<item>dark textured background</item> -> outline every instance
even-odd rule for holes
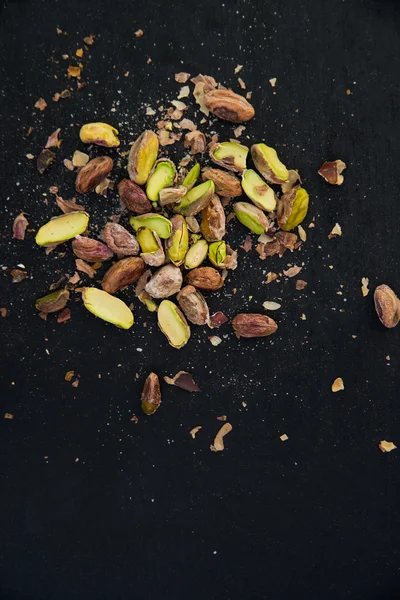
[[[2,339],[1,411],[14,413],[14,420],[1,420],[0,600],[151,599],[285,599],[293,598],[370,600],[400,598],[399,559],[398,451],[383,455],[377,447],[381,438],[399,443],[399,330],[384,330],[374,313],[372,295],[362,298],[360,278],[368,276],[371,288],[385,281],[400,293],[398,236],[400,211],[397,169],[399,152],[399,13],[395,3],[362,0],[236,1],[167,2],[162,0],[130,1],[27,0],[6,3],[0,14],[2,263],[10,269],[22,262],[30,278],[14,286],[8,271],[1,272],[0,304],[10,312],[0,323]],[[34,243],[31,232],[24,243],[11,240],[12,219],[23,209],[34,229],[59,212],[47,188],[56,183],[65,199],[72,197],[74,176],[61,163],[80,145],[77,128],[86,121],[108,120],[120,129],[123,150],[153,119],[144,116],[145,105],[174,98],[179,86],[172,80],[175,71],[204,72],[239,91],[233,71],[237,63],[245,65],[241,75],[252,94],[257,117],[247,126],[243,142],[265,141],[279,149],[283,162],[300,170],[312,202],[306,224],[317,219],[300,254],[260,261],[255,253],[240,253],[238,270],[230,274],[223,292],[209,296],[212,310],[224,310],[229,317],[242,310],[260,310],[264,299],[281,301],[278,334],[267,340],[236,341],[228,324],[218,332],[227,336],[217,349],[207,341],[208,330],[192,327],[192,340],[180,353],[170,348],[143,306],[135,306],[136,324],[128,333],[102,323],[72,301],[72,320],[63,325],[39,319],[33,303],[61,273],[74,273],[71,251],[62,259],[56,252],[47,257]],[[171,375],[182,368],[193,372],[203,392],[195,395],[164,385],[162,407],[152,419],[141,415],[138,398],[147,371]],[[73,54],[91,31],[97,39],[83,60],[86,89],[55,105],[50,96],[68,86],[62,53]],[[55,164],[41,177],[25,155],[38,153],[54,128],[61,127],[63,143]],[[294,280],[262,286],[266,271],[282,270],[290,261],[305,264],[300,277],[309,282],[305,292],[296,292]],[[107,200],[91,195],[81,199],[100,228],[119,205],[115,191]],[[348,164],[343,187],[329,187],[316,173],[323,160],[340,158]],[[225,413],[234,427],[221,454],[211,453],[208,447],[221,423],[215,417]],[[244,241],[245,229],[231,222],[228,237],[235,248]],[[64,380],[64,373],[73,368],[81,377],[77,390]],[[344,378],[345,392],[332,394],[329,387],[336,376]],[[343,237],[332,241],[326,237],[336,221],[343,227]],[[49,102],[43,114],[32,107],[41,95]],[[233,127],[216,123],[217,131],[229,138]],[[194,425],[204,425],[194,441],[188,434]],[[277,76],[276,95],[267,81]],[[112,174],[117,181],[125,172],[118,167]],[[137,28],[145,29],[141,40],[133,36]],[[134,413],[140,416],[137,426],[129,420]],[[120,295],[131,302],[131,289]],[[69,35],[56,34],[56,25]]]

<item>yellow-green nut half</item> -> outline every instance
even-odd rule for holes
[[[35,240],[39,246],[49,246],[61,243],[73,238],[85,232],[89,222],[89,216],[86,212],[80,211],[75,211],[54,218],[40,228],[36,235]]]
[[[237,172],[241,173],[246,167],[246,162],[249,149],[235,141],[218,143],[217,143],[211,148],[210,153],[211,160],[215,163],[231,171]]]
[[[287,181],[289,177],[289,173],[287,168],[279,159],[275,150],[263,143],[252,145],[251,150],[251,155],[254,163],[257,169],[266,180],[272,183],[281,184]]]
[[[132,312],[124,302],[118,298],[100,289],[87,287],[83,289],[82,296],[85,307],[93,314],[103,320],[123,329],[128,329],[134,324],[134,317]]]
[[[136,141],[132,144],[128,159],[128,172],[130,179],[139,185],[143,185],[146,183],[150,173],[157,158],[159,143],[157,135],[150,130],[146,130],[138,137]]]
[[[249,203],[243,202],[237,202],[234,206],[234,211],[238,220],[246,227],[255,233],[260,235],[267,230],[270,224],[269,220],[262,210]]]
[[[250,200],[260,209],[269,212],[275,211],[276,206],[276,198],[273,190],[253,169],[248,169],[244,171],[242,178],[242,188]]]
[[[237,252],[231,249],[229,245],[224,242],[226,241],[218,241],[210,244],[209,247],[208,256],[211,263],[216,267],[222,269],[236,269],[237,265]]]
[[[188,191],[189,190],[193,187],[197,180],[200,174],[200,164],[196,163],[189,171],[185,177],[182,183],[182,185],[186,187]]]
[[[146,264],[157,267],[163,265],[165,261],[165,253],[160,238],[157,233],[145,227],[142,227],[138,229],[136,237],[142,251],[140,255]]]
[[[137,231],[142,227],[145,227],[157,233],[158,236],[163,239],[167,239],[171,236],[172,226],[171,221],[161,215],[154,213],[146,213],[146,214],[134,216],[130,218],[130,223],[134,230]]]
[[[180,215],[176,215],[171,218],[172,228],[172,232],[170,237],[165,244],[167,255],[172,263],[176,266],[182,265],[189,248],[189,234],[185,219]]]
[[[207,179],[207,181],[191,189],[181,201],[174,206],[174,211],[184,216],[193,216],[202,211],[210,202],[214,194],[215,186],[213,181]]]
[[[201,265],[204,261],[207,256],[208,250],[208,245],[207,241],[203,239],[198,239],[189,249],[187,253],[185,258],[184,265],[185,269],[193,269]]]
[[[148,178],[146,188],[146,194],[149,200],[154,201],[159,201],[159,194],[162,189],[170,187],[176,178],[176,169],[174,163],[168,159],[161,159],[156,162]]]
[[[41,298],[37,299],[35,305],[38,310],[43,313],[50,313],[57,312],[65,308],[70,296],[70,292],[66,289],[59,289]]]
[[[309,201],[309,196],[304,188],[297,186],[282,196],[278,202],[277,209],[277,218],[279,227],[285,231],[290,231],[299,225],[304,219],[308,211]]]
[[[117,129],[106,123],[100,122],[96,122],[83,125],[80,130],[80,138],[83,143],[91,144],[90,143],[110,148],[120,146],[120,141],[117,137],[119,133]]]
[[[177,349],[181,348],[186,345],[190,337],[190,328],[183,314],[176,304],[168,300],[163,300],[159,306],[157,314],[159,328],[167,338],[170,345]]]

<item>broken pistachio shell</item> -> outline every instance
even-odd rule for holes
[[[202,211],[201,230],[205,239],[209,242],[219,241],[223,238],[226,232],[225,228],[226,222],[225,212],[221,202],[218,196],[214,193],[212,200]]]
[[[249,149],[245,146],[242,145],[237,142],[232,141],[230,142],[215,143],[210,150],[210,156],[212,161],[220,166],[224,167],[228,170],[241,173],[246,167],[246,162]]]
[[[154,201],[159,201],[159,192],[164,188],[171,186],[176,178],[176,169],[174,163],[168,159],[161,159],[156,162],[148,178],[146,188],[146,194],[149,200]]]
[[[234,211],[238,220],[246,227],[255,233],[260,235],[268,230],[270,223],[266,215],[258,208],[250,203],[242,202],[237,202],[234,206]]]
[[[288,180],[289,176],[288,170],[282,162],[278,159],[277,152],[272,148],[263,143],[252,145],[251,150],[251,155],[254,163],[257,169],[266,180],[272,183],[281,184]]]
[[[118,191],[122,202],[128,210],[138,214],[144,214],[149,212],[152,210],[152,206],[144,191],[139,186],[129,179],[124,179],[118,183]]]
[[[163,239],[167,239],[171,236],[172,226],[171,221],[161,215],[154,213],[148,213],[135,217],[130,217],[130,224],[136,232],[140,227],[145,227],[157,233],[158,236]]]
[[[85,307],[93,314],[103,320],[124,329],[128,329],[134,324],[134,317],[132,312],[124,302],[118,298],[100,289],[87,287],[83,289],[82,296]]]
[[[53,244],[58,244],[73,238],[78,235],[82,234],[87,228],[89,220],[89,216],[86,212],[80,211],[72,212],[54,218],[40,228],[36,235],[35,240],[39,246],[49,246]]]
[[[182,274],[179,268],[171,264],[169,264],[162,267],[157,271],[154,274],[145,286],[145,290],[152,298],[165,298],[175,294],[181,289],[182,283]]]
[[[140,249],[136,238],[121,225],[117,223],[107,223],[103,232],[104,240],[109,248],[119,256],[134,256],[139,254]]]
[[[400,317],[400,301],[393,290],[385,284],[381,284],[375,289],[374,296],[374,301],[375,307],[378,317],[383,325],[388,328],[393,328],[398,324]]]
[[[197,180],[200,174],[200,164],[196,163],[189,171],[186,175],[182,183],[182,185],[186,187],[188,191],[193,187]]]
[[[251,201],[260,209],[269,212],[275,211],[276,205],[276,198],[273,190],[253,169],[248,169],[243,172],[242,181],[242,188]]]
[[[213,291],[217,290],[223,286],[224,280],[220,274],[215,268],[209,267],[199,267],[192,270],[186,275],[185,282],[188,284],[200,289]]]
[[[136,183],[143,186],[147,181],[151,170],[157,158],[159,143],[157,135],[153,132],[149,130],[146,130],[138,137],[136,141],[132,144],[128,159],[128,169],[129,177]]]
[[[209,319],[209,311],[207,303],[200,291],[190,285],[186,285],[177,295],[177,300],[182,310],[189,321],[196,325],[205,325]]]
[[[279,227],[285,231],[290,231],[299,225],[304,219],[308,210],[309,200],[309,196],[305,189],[300,187],[295,187],[289,192],[283,195],[279,200],[277,208],[277,218]]]
[[[41,312],[46,313],[50,313],[57,312],[65,308],[70,296],[70,292],[66,289],[59,289],[41,298],[37,299],[35,305],[37,309]]]
[[[147,265],[158,267],[164,264],[165,260],[165,253],[159,236],[154,232],[142,226],[137,233],[137,239],[142,250],[141,257]]]
[[[95,189],[110,173],[113,167],[113,160],[107,156],[101,156],[103,157],[98,157],[91,160],[83,167],[79,170],[75,183],[76,191],[79,193],[86,193]]]
[[[104,291],[108,292],[110,294],[114,294],[118,291],[124,288],[130,284],[138,280],[144,271],[145,267],[144,261],[139,257],[128,257],[118,261],[108,269],[104,276],[101,284]]]
[[[160,304],[157,312],[159,328],[167,338],[170,345],[175,348],[178,349],[186,345],[190,337],[190,328],[183,314],[176,304],[168,300],[163,300]]]
[[[204,98],[205,103],[210,112],[221,119],[235,123],[245,122],[254,117],[255,112],[253,107],[244,97],[237,94],[231,90],[223,89],[211,89],[205,93]]]
[[[232,250],[229,245],[222,241],[218,241],[210,244],[209,247],[208,256],[211,263],[216,267],[222,269],[236,269],[237,265],[237,252]]]
[[[169,204],[173,204],[180,201],[187,193],[187,188],[181,184],[180,186],[161,189],[159,193],[159,202],[162,207]]]
[[[119,146],[120,142],[118,138],[118,130],[106,123],[98,122],[86,124],[81,127],[79,135],[82,142],[88,144],[92,143],[100,146],[104,146],[110,148]]]
[[[236,176],[223,170],[210,167],[203,168],[202,175],[203,181],[208,180],[212,180],[215,185],[215,193],[223,197],[237,197],[242,195],[242,187],[240,181]]]
[[[215,185],[213,181],[209,180],[191,189],[186,195],[174,208],[175,211],[185,216],[194,216],[205,208],[211,200],[214,194]]]
[[[172,228],[172,232],[170,238],[166,241],[165,246],[168,258],[175,266],[179,266],[183,263],[189,247],[189,237],[188,230],[185,219],[180,215],[176,215],[171,218]]]
[[[109,260],[113,257],[113,252],[107,245],[95,239],[79,235],[78,234],[72,242],[72,248],[75,255],[88,262],[101,262]]]
[[[153,372],[147,376],[142,392],[141,397],[141,404],[142,410],[146,415],[150,415],[154,414],[159,407],[161,403],[161,393],[159,379],[157,375]]]
[[[185,258],[184,265],[186,269],[193,269],[200,266],[206,258],[208,251],[208,245],[207,241],[203,239],[198,239],[189,249],[187,253]]]

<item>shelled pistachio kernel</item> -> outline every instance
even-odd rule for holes
[[[189,171],[186,175],[182,183],[182,185],[186,187],[188,191],[193,187],[197,180],[200,174],[200,164],[196,163]]]
[[[160,238],[164,239],[168,239],[171,235],[172,227],[171,221],[161,215],[154,213],[147,213],[143,215],[132,216],[130,219],[130,223],[134,230],[137,231],[142,227],[146,227],[152,231],[155,231]]]
[[[208,257],[210,261],[214,266],[219,267],[225,260],[227,256],[226,244],[223,240],[214,242],[209,245],[208,253]]]
[[[154,414],[159,407],[161,403],[161,393],[159,379],[157,375],[153,372],[147,376],[142,392],[141,397],[141,404],[142,410],[146,415],[150,415]]]
[[[251,155],[254,163],[257,169],[266,180],[272,183],[281,184],[288,180],[289,176],[288,168],[279,160],[276,150],[263,143],[252,145],[251,150]]]
[[[190,337],[190,328],[181,310],[172,302],[168,300],[163,300],[160,304],[157,312],[159,328],[167,338],[170,345],[177,349],[181,348],[186,345]]]
[[[212,199],[208,205],[202,210],[201,230],[204,237],[208,242],[213,242],[221,240],[225,236],[226,230],[226,218],[224,208],[217,194],[214,194]]]
[[[161,241],[158,235],[154,232],[145,227],[141,227],[137,232],[136,237],[141,249],[141,253],[140,255],[146,264],[157,267],[163,265],[165,261],[165,252]]]
[[[72,212],[53,218],[40,228],[37,233],[35,239],[36,243],[40,246],[49,246],[53,244],[61,243],[73,238],[85,232],[89,222],[89,216],[86,212],[80,211]]]
[[[152,171],[149,176],[146,186],[146,194],[149,200],[154,201],[159,201],[159,193],[162,189],[167,188],[172,185],[172,184],[176,178],[176,169],[174,163],[167,159],[161,159],[155,163]]]
[[[189,249],[187,253],[185,258],[184,265],[185,269],[193,269],[201,265],[204,261],[207,255],[208,251],[208,245],[207,241],[203,239],[198,239]]]
[[[253,169],[248,169],[244,171],[242,178],[242,187],[245,193],[249,198],[259,209],[271,212],[275,210],[276,206],[276,200],[274,191]]]
[[[134,317],[132,312],[124,302],[118,298],[102,290],[95,288],[87,287],[83,289],[82,296],[85,307],[93,314],[103,320],[124,329],[128,329],[134,324]]]
[[[207,181],[191,189],[174,208],[174,211],[185,216],[193,216],[202,211],[206,207],[213,197],[215,188],[214,183],[210,180]]]
[[[157,158],[159,143],[157,135],[153,132],[149,130],[146,130],[138,137],[136,141],[132,144],[128,159],[128,169],[129,177],[136,183],[140,185],[144,185],[148,178],[151,170]]]
[[[92,143],[100,146],[104,146],[110,148],[120,146],[120,141],[118,138],[118,130],[107,123],[96,122],[86,124],[81,127],[79,135],[82,142],[88,144]]]
[[[50,313],[57,312],[65,308],[70,296],[70,293],[67,289],[63,288],[50,293],[43,297],[37,299],[35,305],[38,310],[43,313]]]
[[[242,172],[246,167],[246,162],[249,149],[245,146],[242,145],[237,142],[232,141],[230,142],[224,142],[215,144],[210,151],[210,156],[213,162],[231,171],[238,172]]]
[[[180,215],[176,215],[171,218],[172,228],[172,232],[170,237],[165,244],[167,255],[171,261],[175,266],[179,266],[183,263],[189,248],[189,235],[187,225],[185,219]]]
[[[309,196],[305,189],[300,187],[295,187],[289,192],[283,195],[279,200],[277,208],[277,218],[279,227],[285,231],[290,231],[299,225],[304,219],[308,211],[309,201]]]
[[[242,202],[237,202],[234,206],[234,211],[238,220],[246,227],[255,233],[260,235],[268,229],[270,223],[266,215],[258,208],[250,203]]]

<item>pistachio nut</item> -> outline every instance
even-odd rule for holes
[[[164,264],[165,260],[165,253],[160,239],[156,232],[154,232],[145,227],[140,227],[137,233],[137,241],[139,242],[141,250],[141,257],[147,265],[158,267]]]
[[[161,393],[159,379],[157,375],[153,372],[147,376],[142,392],[141,397],[141,404],[142,410],[146,415],[150,415],[154,414],[159,407],[161,403]]]
[[[148,178],[146,186],[146,194],[150,201],[159,201],[159,194],[162,189],[170,187],[176,179],[176,169],[174,163],[168,159],[163,159],[158,160],[155,164]]]
[[[194,186],[200,174],[200,165],[199,163],[195,163],[195,164],[189,171],[186,175],[182,183],[182,185],[186,187],[188,191]]]
[[[106,224],[103,232],[104,240],[110,249],[119,256],[134,256],[138,255],[140,250],[139,245],[135,237],[122,226],[120,224],[111,222]]]
[[[210,150],[210,157],[213,162],[231,171],[237,172],[241,173],[246,167],[246,162],[249,149],[235,141],[231,141],[229,142],[223,142],[214,144]]]
[[[220,269],[230,269],[234,270],[237,266],[237,252],[232,250],[229,245],[222,241],[217,241],[209,244],[208,256],[211,263],[216,267]]]
[[[49,246],[61,243],[73,238],[78,235],[83,234],[88,225],[89,220],[89,216],[86,212],[80,211],[72,212],[53,218],[39,229],[35,238],[36,243],[40,246]]]
[[[248,169],[243,172],[242,179],[242,188],[250,200],[260,209],[269,212],[275,211],[276,205],[276,198],[273,190],[253,169]]]
[[[375,309],[380,320],[383,325],[388,328],[393,328],[398,324],[400,317],[400,301],[394,292],[389,286],[382,284],[375,289],[374,296]]]
[[[234,206],[234,211],[238,220],[246,227],[255,233],[259,235],[267,231],[271,223],[265,213],[255,206],[249,203],[243,202],[237,202]]]
[[[186,269],[193,269],[200,266],[206,258],[208,251],[208,245],[207,241],[203,239],[198,239],[189,249],[187,253],[185,258],[184,265]]]
[[[172,232],[170,238],[165,242],[165,246],[168,258],[175,266],[179,266],[183,263],[189,247],[189,239],[188,230],[185,219],[180,215],[176,215],[171,218],[172,228]]]
[[[105,244],[95,239],[79,235],[78,234],[72,242],[72,249],[75,255],[88,262],[101,262],[109,260],[113,257],[113,251]]]
[[[209,319],[209,310],[206,301],[200,291],[191,285],[187,285],[181,289],[177,296],[177,300],[187,319],[192,323],[196,325],[205,325]]]
[[[194,216],[205,208],[211,200],[214,194],[214,183],[210,180],[209,180],[191,189],[179,203],[174,206],[174,211],[185,216]]]
[[[242,187],[238,178],[234,175],[223,170],[210,167],[207,167],[202,170],[202,175],[203,181],[212,180],[215,185],[215,193],[223,197],[237,197],[242,195]]]
[[[308,210],[309,200],[309,196],[305,189],[298,186],[286,193],[279,199],[277,207],[277,219],[279,227],[285,231],[290,231],[299,225],[304,219]]]
[[[93,144],[110,148],[119,146],[120,142],[118,138],[118,130],[106,123],[98,122],[86,124],[81,127],[79,135],[82,143]]]
[[[95,189],[110,173],[113,167],[113,160],[107,156],[101,156],[103,157],[98,157],[91,160],[83,167],[79,170],[75,183],[76,191],[79,193],[86,193]]]
[[[59,289],[47,295],[36,300],[35,306],[40,312],[45,313],[50,313],[57,312],[65,308],[70,296],[70,292],[66,289]]]
[[[145,227],[157,233],[158,236],[163,239],[167,239],[171,236],[172,226],[171,221],[161,215],[153,213],[148,213],[130,218],[130,224],[136,232],[140,227]]]
[[[288,180],[289,176],[289,172],[283,163],[278,159],[277,152],[272,148],[263,143],[259,143],[251,146],[251,155],[256,168],[267,181],[272,183],[281,184]]]
[[[128,257],[118,261],[108,269],[104,276],[101,284],[104,291],[108,292],[110,294],[114,294],[118,291],[124,288],[130,284],[138,280],[144,271],[145,267],[144,261],[139,257]]]
[[[199,232],[200,230],[200,226],[196,218],[194,217],[187,217],[185,218],[188,229],[190,232],[195,234]]]
[[[124,329],[128,329],[134,324],[134,317],[132,312],[128,306],[120,299],[102,290],[95,288],[87,287],[83,289],[82,296],[85,307],[93,314],[103,320]]]
[[[168,264],[157,270],[145,286],[145,291],[153,298],[165,298],[174,295],[181,289],[182,283],[182,274],[179,268],[171,264]]]
[[[144,214],[152,211],[152,206],[145,193],[139,186],[129,179],[124,179],[118,183],[118,191],[122,202],[127,209],[137,214]]]
[[[205,239],[209,242],[219,241],[223,238],[226,232],[225,228],[226,222],[225,212],[221,202],[218,196],[214,193],[212,200],[202,211],[201,230]]]
[[[250,313],[246,314],[242,313],[235,316],[232,321],[232,326],[238,338],[243,337],[247,338],[260,337],[265,337],[275,333],[278,328],[278,326],[274,320],[266,315]]]
[[[153,132],[149,130],[146,130],[138,137],[136,141],[132,144],[128,159],[128,171],[130,179],[139,185],[143,185],[146,183],[151,170],[157,158],[159,143],[157,135]]]
[[[206,290],[214,291],[220,289],[223,285],[224,281],[219,272],[215,268],[209,267],[197,267],[188,273],[185,278],[186,283],[195,287],[199,289]]]
[[[159,306],[157,314],[159,327],[162,332],[167,338],[170,345],[175,348],[178,349],[186,345],[190,337],[190,328],[183,314],[176,304],[168,300],[163,300]]]
[[[221,89],[211,89],[206,92],[204,96],[205,105],[209,109],[211,113],[221,119],[235,123],[245,122],[254,117],[255,111],[251,104],[243,97],[235,93],[231,90]]]

